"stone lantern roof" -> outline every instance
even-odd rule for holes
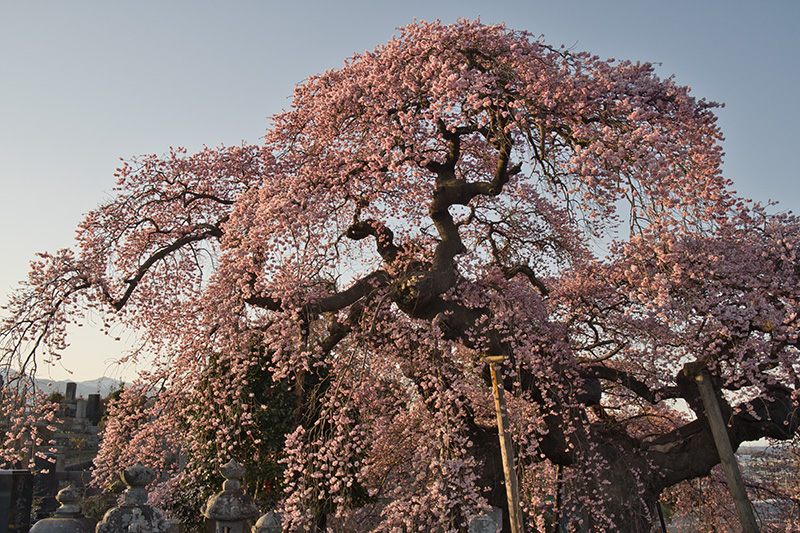
[[[81,491],[72,485],[70,485],[57,493],[56,499],[60,503],[60,507],[56,510],[53,517],[39,521],[30,529],[30,533],[94,533],[97,522],[95,519],[85,517],[82,515],[79,503],[81,499]]]

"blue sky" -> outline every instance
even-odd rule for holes
[[[742,195],[761,201],[779,200],[782,209],[800,212],[800,176],[794,161],[796,129],[800,123],[800,31],[800,3],[793,0],[760,2],[679,0],[669,2],[631,1],[392,1],[161,1],[115,2],[6,0],[0,4],[0,228],[0,303],[24,275],[35,252],[71,247],[75,227],[83,215],[108,197],[120,159],[146,153],[164,154],[171,146],[199,147],[257,141],[268,126],[267,117],[287,106],[294,86],[311,74],[340,66],[345,58],[389,40],[397,28],[418,19],[451,22],[463,17],[543,34],[547,42],[610,57],[659,63],[658,72],[691,87],[695,96],[727,104],[718,113],[725,136],[725,172]],[[131,377],[106,363],[121,350],[121,344],[105,339],[91,327],[82,328],[64,357],[75,379],[90,379],[104,375]],[[63,368],[52,368],[48,375],[58,379],[68,376]]]

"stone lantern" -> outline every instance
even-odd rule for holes
[[[245,528],[248,521],[254,519],[260,514],[251,496],[242,492],[240,480],[246,472],[245,468],[232,458],[227,464],[221,467],[220,471],[224,478],[223,491],[210,497],[202,509],[202,514],[207,518],[216,521],[216,533],[245,533]]]
[[[252,529],[252,533],[282,533],[282,527],[281,518],[279,514],[273,511],[271,511],[261,516]]]
[[[137,463],[120,474],[122,479],[128,487],[124,493],[122,505],[106,512],[102,521],[97,525],[96,533],[114,533],[127,532],[148,533],[168,533],[169,526],[162,512],[158,509],[147,504],[148,491],[146,487],[155,480],[156,476],[153,470]]]
[[[55,512],[53,517],[38,521],[30,530],[30,533],[94,533],[97,522],[95,519],[84,517],[81,513],[79,502],[81,498],[81,492],[74,485],[70,485],[57,493],[56,499],[61,505]]]
[[[484,512],[479,515],[474,517],[470,520],[468,532],[471,533],[496,533],[502,530],[502,510],[492,506],[488,511]]]

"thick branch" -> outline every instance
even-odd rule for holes
[[[664,395],[658,390],[653,390],[645,383],[635,378],[626,372],[612,368],[600,365],[594,365],[580,368],[580,376],[585,379],[601,379],[620,384],[651,404],[656,404],[670,394]]]
[[[369,219],[362,221],[355,221],[347,228],[346,235],[349,239],[360,240],[370,236],[374,237],[376,241],[377,251],[386,262],[390,264],[395,261],[399,252],[399,248],[393,243],[394,234],[389,228],[380,222],[373,219]]]
[[[359,321],[362,316],[364,311],[364,307],[361,302],[357,302],[351,307],[346,321],[342,322],[335,319],[334,320],[328,331],[328,335],[325,339],[321,341],[320,346],[322,353],[327,354],[335,348],[341,340],[343,340],[353,329],[353,324]]]
[[[502,120],[493,115],[493,126],[485,134],[488,140],[498,151],[498,158],[494,175],[491,181],[469,183],[456,177],[456,165],[460,156],[460,135],[474,133],[475,129],[465,128],[450,131],[440,120],[439,131],[448,144],[448,151],[445,163],[429,162],[426,168],[436,174],[436,187],[433,194],[433,199],[429,207],[429,214],[434,223],[441,240],[434,254],[433,270],[439,272],[451,272],[453,268],[452,264],[455,256],[466,251],[449,209],[453,205],[467,205],[478,195],[493,196],[498,195],[511,176],[519,172],[521,168],[519,164],[509,169],[510,154],[512,146],[511,139],[505,133]],[[446,285],[440,293],[452,285]],[[451,284],[455,279],[447,279]]]
[[[704,416],[647,443],[645,447],[662,475],[661,486],[668,487],[685,480],[708,475],[712,468],[720,462],[709,425]],[[792,391],[782,387],[774,387],[765,395],[731,409],[727,402],[721,401],[720,406],[723,412],[723,418],[728,421],[728,436],[735,451],[743,442],[758,440],[764,437],[786,440],[793,438],[800,430],[800,409],[792,396]]]
[[[381,287],[387,286],[389,282],[389,277],[385,271],[378,270],[362,278],[345,291],[334,293],[328,296],[306,304],[303,309],[303,313],[309,316],[315,316],[321,313],[336,311],[346,308]]]
[[[322,313],[338,311],[354,304],[380,287],[387,287],[390,279],[384,270],[378,270],[362,278],[345,291],[337,292],[330,295],[305,304],[299,311],[304,321],[309,322]],[[244,299],[247,304],[275,311],[283,309],[283,302],[279,299],[267,295],[257,294]]]
[[[504,269],[504,274],[506,279],[510,279],[521,273],[525,275],[529,280],[539,291],[542,296],[548,296],[549,291],[542,281],[536,277],[533,269],[525,265],[518,265]]]

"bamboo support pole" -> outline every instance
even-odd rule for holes
[[[489,364],[491,373],[493,393],[495,405],[499,437],[509,511],[509,520],[512,533],[524,533],[524,524],[521,510],[518,485],[514,460],[513,443],[511,438],[503,385],[502,376],[497,367],[503,360],[503,356],[492,356],[485,358]]]
[[[743,533],[758,533],[759,530],[752,506],[747,496],[736,458],[734,454],[725,423],[722,417],[721,411],[711,383],[711,378],[707,369],[703,369],[695,376],[715,443],[723,468],[729,489],[735,504]]]

